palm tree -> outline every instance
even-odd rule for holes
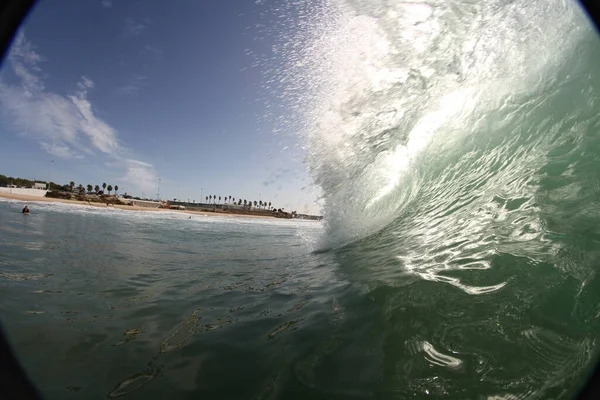
[[[102,186],[103,189],[106,189],[107,185],[106,183],[103,183]]]
[[[263,203],[262,200],[259,200],[259,206],[262,208]]]
[[[217,196],[213,194],[213,200],[216,204]]]
[[[82,184],[79,184],[78,187],[78,191],[81,195],[82,192],[84,192],[84,188]]]
[[[271,208],[271,202],[268,203],[269,208]]]
[[[90,192],[92,192],[93,186],[90,184],[88,184],[87,186],[87,190],[88,194]]]
[[[205,196],[206,201],[208,204],[209,197],[207,196]]]
[[[96,193],[97,194],[100,190],[100,189],[99,185],[95,185],[94,189]]]
[[[229,196],[229,202],[233,201],[232,200],[232,196],[230,194]]]
[[[75,185],[75,182],[74,181],[70,181],[69,185],[70,187],[71,192],[72,192]]]
[[[108,185],[107,189],[109,193],[110,196],[110,193],[113,189],[112,185]]]
[[[221,202],[221,196],[219,196],[219,202]]]
[[[114,189],[115,193],[115,195],[116,195],[119,188],[118,185],[115,185]]]
[[[238,200],[238,205],[241,205],[242,203],[242,199],[238,199],[239,201]]]
[[[245,198],[243,202],[244,206],[248,205],[247,204],[247,200]]]

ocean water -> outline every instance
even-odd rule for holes
[[[344,313],[337,297],[348,289],[344,279],[336,274],[329,254],[313,254],[312,243],[321,229],[319,222],[196,216],[175,213],[137,212],[47,203],[29,203],[31,215],[20,215],[21,202],[1,201],[0,209],[0,310],[5,328],[23,365],[47,399],[120,397],[137,398],[195,398],[199,395],[221,398],[271,397],[280,393],[291,375],[291,360],[301,355],[309,357],[318,336],[327,341],[329,330]]]
[[[21,203],[0,202],[0,314],[21,361],[48,399],[119,397],[134,398],[327,399],[367,398],[390,399],[573,399],[598,359],[600,320],[600,38],[575,2],[566,1],[448,1],[408,2],[316,0],[268,3],[277,68],[267,68],[268,88],[280,90],[285,116],[278,119],[279,129],[295,127],[314,183],[319,187],[325,220],[318,222],[194,217],[165,213],[139,213],[50,204],[33,204],[30,217],[19,214]]]

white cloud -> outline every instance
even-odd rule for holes
[[[121,87],[117,88],[117,93],[121,95],[133,95],[137,94],[139,90],[143,87],[147,85],[146,81],[147,77],[145,76],[134,74],[129,83]]]
[[[119,144],[118,144],[115,130],[110,126],[95,116],[92,111],[90,102],[84,98],[73,96],[69,96],[72,102],[79,113],[78,123],[79,123],[78,129],[87,136],[95,148],[107,154],[116,155],[119,150]]]
[[[23,34],[19,34],[15,39],[9,57],[13,71],[21,80],[24,89],[29,95],[44,89],[43,83],[40,77],[35,74],[41,72],[41,69],[38,65],[39,62],[44,61],[43,57],[38,53],[36,51],[34,46],[28,41],[26,39]]]
[[[46,152],[62,158],[80,158],[96,155],[108,156],[119,167],[125,170],[124,180],[141,188],[148,186],[151,181],[156,181],[153,165],[135,160],[126,155],[131,152],[122,146],[118,139],[118,133],[113,127],[95,115],[92,105],[88,98],[88,91],[96,87],[92,79],[83,75],[76,85],[77,91],[72,95],[63,95],[45,90],[42,77],[43,70],[38,65],[43,59],[36,51],[35,47],[20,33],[15,40],[8,58],[13,71],[17,77],[17,83],[10,83],[0,80],[0,116],[7,127],[23,137],[35,139]]]
[[[80,82],[76,85],[82,90],[93,89],[94,87],[94,82],[90,79],[85,76],[82,76],[82,78]]]
[[[151,22],[149,19],[145,18],[141,19],[132,18],[128,18],[125,20],[124,33],[124,37],[133,37],[141,35],[147,28]]]
[[[79,90],[76,95],[80,98],[86,98],[88,90],[89,89],[93,89],[94,87],[94,82],[90,79],[85,76],[82,76],[81,81],[77,83],[77,88],[78,86]]]
[[[13,45],[11,49],[11,57],[19,60],[39,70],[39,67],[37,67],[37,63],[45,60],[40,54],[36,52],[35,48],[32,43],[28,41],[23,33],[19,33],[15,39]]]
[[[145,192],[150,193],[157,189],[157,184],[158,180],[157,175],[152,164],[126,157],[124,157],[118,160],[113,160],[105,164],[111,168],[119,168],[125,172],[118,178],[115,179],[127,189],[133,186]]]
[[[41,147],[45,150],[50,154],[63,158],[82,158],[82,156],[75,153],[66,145],[53,143],[51,144],[47,142],[41,141],[40,143]]]
[[[162,50],[154,46],[147,44],[146,44],[143,49],[144,52],[153,54],[154,56],[158,57],[162,56],[163,52]]]
[[[153,167],[151,164],[146,163],[136,160],[128,159],[124,160],[127,168],[125,175],[120,180],[129,184],[137,187],[146,192],[150,193],[157,188],[157,177]]]
[[[112,0],[102,0],[101,3],[104,8],[108,8],[112,7]]]

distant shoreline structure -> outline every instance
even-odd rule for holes
[[[172,209],[178,209],[199,211],[208,212],[223,213],[249,215],[263,216],[267,216],[279,218],[291,219],[322,220],[322,216],[303,214],[299,214],[295,212],[288,213],[280,209],[274,210],[257,209],[249,205],[225,204],[216,204],[174,201],[167,201],[166,204],[167,208]]]
[[[31,202],[40,202],[59,203],[84,206],[89,206],[101,208],[114,208],[122,210],[136,212],[140,211],[151,212],[173,212],[191,215],[218,216],[229,217],[252,218],[265,218],[269,219],[278,217],[267,212],[262,213],[254,212],[231,212],[231,210],[218,210],[211,207],[197,209],[193,207],[189,209],[181,209],[162,207],[160,202],[142,201],[133,200],[134,205],[126,203],[127,200],[117,198],[113,195],[110,196],[106,195],[93,200],[91,199],[81,199],[73,198],[69,199],[61,197],[45,197],[22,194],[11,193],[0,191],[0,198],[19,201],[24,203]],[[32,213],[35,213],[35,208],[32,208]]]
[[[220,214],[289,219],[322,220],[323,216],[298,213],[296,211],[288,212],[281,208],[271,207],[271,202],[263,201],[249,201],[245,199],[238,198],[236,204],[236,198],[232,196],[223,196],[209,195],[205,197],[206,202],[186,201],[169,200],[165,201],[134,197],[125,193],[121,195],[116,195],[119,189],[118,185],[112,186],[105,183],[101,185],[83,184],[76,186],[74,180],[64,185],[59,185],[50,181],[46,183],[20,178],[9,177],[0,174],[0,197],[4,194],[25,196],[22,201],[28,201],[27,197],[34,197],[38,199],[49,198],[60,200],[80,202],[93,205],[97,204],[130,207],[134,209],[164,209],[181,211],[186,210],[196,213],[209,213],[213,215]],[[108,191],[108,196],[104,191]],[[111,194],[114,189],[115,194]]]

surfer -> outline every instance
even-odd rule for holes
[[[30,212],[30,211],[27,205],[23,208],[22,213],[25,214],[29,214]]]

